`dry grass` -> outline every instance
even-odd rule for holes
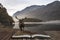
[[[14,34],[17,35],[22,35],[29,34],[27,35],[36,34],[34,32],[26,31],[18,31]]]
[[[11,29],[11,28],[0,28],[0,33],[5,32],[6,33],[7,32],[7,35],[8,35],[8,32],[10,34],[10,33],[12,34],[11,32],[16,32],[14,33],[15,35],[23,35],[23,34],[35,34],[35,32],[30,32],[30,31],[20,31],[21,30]],[[51,36],[51,40],[60,40],[60,31],[41,31],[43,34],[45,32],[47,34]],[[2,35],[3,35],[4,33],[2,35],[0,34],[0,39]],[[10,37],[10,39],[14,40]],[[9,36],[11,36],[11,35],[9,35]],[[5,36],[3,37],[4,38]],[[9,37],[8,37],[9,38]]]
[[[51,40],[60,40],[60,31],[45,31],[45,33],[51,36]]]

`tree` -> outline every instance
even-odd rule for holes
[[[13,24],[12,23],[14,22],[11,16],[8,15],[6,8],[3,7],[2,9],[0,6],[0,23],[6,26],[12,26]]]

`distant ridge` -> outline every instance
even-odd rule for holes
[[[40,8],[37,8],[36,10],[33,10],[34,6],[31,11],[26,11],[26,9],[25,9],[26,12],[24,12],[22,11],[22,13],[20,12],[20,13],[16,13],[14,15],[18,16],[20,18],[20,17],[29,17],[29,18],[32,17],[32,18],[37,18],[37,19],[40,19],[44,21],[49,21],[49,20],[60,20],[60,1],[55,1],[51,3],[46,5],[46,6],[41,6]],[[30,10],[29,8],[26,8]],[[16,15],[16,14],[19,14],[19,15]],[[36,7],[35,7],[36,8]],[[33,10],[33,11],[32,11]]]
[[[40,8],[45,6],[43,5],[41,6],[37,5],[34,5],[27,7],[23,10],[21,11],[17,11],[13,16],[16,16],[21,14],[28,13],[35,10]]]

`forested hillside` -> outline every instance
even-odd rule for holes
[[[8,26],[12,26],[13,21],[14,22],[11,16],[9,16],[5,7],[0,7],[0,23],[3,25]],[[2,5],[1,3],[0,6]]]

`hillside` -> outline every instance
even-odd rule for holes
[[[23,17],[21,18],[26,17],[27,17],[31,18],[29,17],[34,18],[40,19],[44,21],[55,20],[60,20],[60,1],[55,1],[53,2],[48,4],[40,8],[37,8],[36,10],[23,12],[24,11],[17,11],[19,12],[14,14],[20,14],[15,16],[18,16],[19,18]],[[34,8],[30,9],[32,10]],[[29,9],[28,7],[27,9]],[[26,9],[25,8],[25,10],[26,10]],[[21,12],[22,12],[22,13],[21,14]]]
[[[55,1],[47,5],[42,9],[39,9],[32,12],[30,13],[35,13],[37,15],[34,15],[41,19],[45,21],[54,20],[60,20],[60,1]],[[39,15],[39,16],[38,17],[38,15]]]
[[[18,11],[13,16],[17,16],[17,15],[24,15],[26,17],[27,16],[26,13],[29,13],[37,9],[44,7],[44,5],[40,6],[39,5],[33,5],[25,8],[25,9],[22,10],[22,11]],[[31,16],[31,15],[29,14]],[[24,14],[25,14],[25,15]]]
[[[8,26],[12,26],[12,22],[14,22],[11,16],[9,16],[5,7],[0,7],[0,23],[3,25]],[[0,5],[2,5],[1,3]]]

